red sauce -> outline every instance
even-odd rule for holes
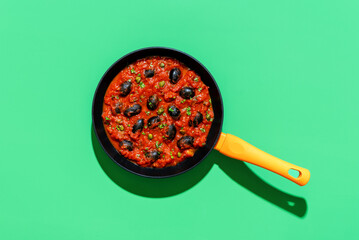
[[[189,157],[193,156],[196,150],[206,144],[206,139],[214,117],[208,87],[201,81],[201,77],[177,60],[172,58],[155,56],[138,60],[121,71],[112,81],[105,93],[102,117],[106,131],[114,147],[126,158],[143,167],[150,167],[161,168],[175,165]],[[130,116],[126,110],[136,104],[140,105],[142,110],[137,109],[136,115]],[[143,118],[144,128],[139,127],[134,134],[133,128],[136,123],[141,122]],[[176,67],[180,72],[179,79],[176,83],[176,76],[170,77]],[[149,119],[157,116],[158,123],[147,124]],[[179,118],[174,116],[177,112],[169,106],[175,106],[180,112]],[[190,89],[190,95],[182,88]],[[151,97],[157,101],[147,101]],[[171,135],[175,127],[176,133]],[[131,85],[130,89],[123,87]],[[171,125],[172,132],[168,130]],[[179,142],[188,144],[177,144]]]

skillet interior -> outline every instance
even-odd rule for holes
[[[121,58],[112,65],[103,76],[99,83],[94,96],[92,110],[93,127],[97,137],[102,147],[110,158],[120,166],[131,172],[145,177],[160,178],[174,176],[184,172],[192,168],[205,158],[213,148],[217,141],[221,132],[223,117],[223,105],[221,95],[218,87],[214,79],[207,69],[202,64],[192,57],[187,54],[174,49],[158,47],[151,47],[137,50],[126,55]],[[180,61],[200,75],[202,80],[209,88],[210,95],[212,100],[212,104],[215,116],[209,133],[207,139],[206,145],[197,150],[194,156],[185,160],[177,165],[172,167],[160,168],[147,168],[141,167],[131,162],[121,155],[113,146],[108,138],[104,128],[101,116],[105,92],[113,79],[123,68],[137,60],[149,56],[165,56],[175,58]]]

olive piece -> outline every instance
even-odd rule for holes
[[[169,126],[166,132],[165,136],[169,141],[170,139],[170,141],[174,139],[176,135],[176,128],[174,124],[173,124]]]
[[[180,93],[179,93],[182,98],[187,99],[193,98],[195,96],[195,92],[193,88],[191,87],[183,87],[180,91]]]
[[[180,69],[176,68],[174,68],[170,71],[169,75],[170,81],[172,84],[176,84],[179,81],[181,73]]]
[[[159,116],[156,116],[149,118],[147,124],[150,129],[154,129],[155,128],[159,125],[160,121],[161,121]]]
[[[160,157],[160,152],[155,150],[152,151],[147,153],[146,156],[151,159],[155,161],[159,159]]]
[[[124,97],[128,95],[131,91],[132,83],[129,81],[125,81],[127,82],[122,83],[120,87],[120,95]]]
[[[154,70],[150,69],[149,70],[145,70],[144,74],[146,78],[150,78],[154,76]]]
[[[193,122],[193,126],[196,127],[201,123],[202,123],[203,119],[203,115],[199,112],[197,112],[194,118]]]
[[[112,109],[113,114],[120,114],[123,110],[123,103],[121,102],[116,102]]]
[[[174,105],[172,105],[168,107],[168,112],[171,117],[176,120],[178,120],[180,118],[180,114],[181,114],[179,109]]]
[[[136,124],[133,126],[132,131],[134,133],[138,132],[136,131],[141,131],[143,129],[144,125],[144,120],[142,119],[138,119],[140,120],[137,120]]]
[[[181,148],[179,149],[183,150],[193,147],[194,138],[190,136],[186,136],[182,137],[182,138],[178,140],[177,144],[178,148]]]
[[[150,96],[148,100],[147,101],[147,105],[148,109],[153,110],[155,110],[157,107],[159,103],[159,99],[157,95],[155,94],[151,96]]]
[[[130,151],[134,150],[133,149],[133,143],[130,141],[126,140],[122,140],[119,144],[122,149],[126,149]]]
[[[130,107],[124,111],[124,115],[127,117],[129,117],[139,114],[141,112],[142,108],[139,104],[134,104],[134,105]]]

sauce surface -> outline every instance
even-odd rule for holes
[[[136,164],[145,167],[161,168],[175,165],[189,157],[193,156],[196,150],[206,144],[206,140],[214,117],[208,87],[201,81],[201,77],[177,60],[172,58],[155,56],[138,60],[125,68],[112,80],[105,94],[102,117],[107,134],[114,147],[125,157]]]

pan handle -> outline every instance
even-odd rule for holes
[[[221,133],[221,135],[215,147],[216,150],[229,157],[244,161],[258,166],[266,169],[282,176],[301,186],[307,184],[310,178],[310,172],[309,170],[295,165],[282,160],[271,155],[255,147],[241,139],[237,137],[230,134]],[[290,169],[300,172],[298,177],[294,177],[289,174]]]

